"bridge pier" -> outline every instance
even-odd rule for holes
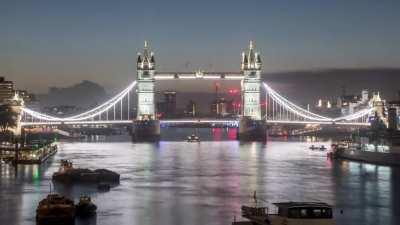
[[[254,120],[248,117],[242,117],[239,122],[238,136],[238,140],[243,141],[258,141],[265,142],[267,139],[267,129],[265,121],[261,120]]]
[[[156,142],[160,140],[160,121],[158,120],[135,120],[133,123],[132,131],[131,136],[132,134],[132,141],[137,142]]]

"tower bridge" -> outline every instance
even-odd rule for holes
[[[92,124],[132,124],[134,136],[137,140],[156,140],[160,133],[160,124],[189,124],[210,123],[235,125],[239,127],[239,138],[246,140],[264,140],[266,136],[265,124],[315,124],[357,126],[370,126],[369,117],[375,113],[375,108],[372,104],[353,114],[335,118],[331,118],[313,113],[293,103],[273,89],[268,84],[261,81],[262,62],[260,53],[256,51],[253,43],[241,54],[240,72],[209,72],[205,71],[185,72],[162,72],[156,71],[156,63],[155,56],[146,41],[142,53],[138,53],[136,64],[137,68],[137,78],[118,94],[102,104],[87,111],[73,116],[62,118],[46,114],[30,109],[22,104],[19,106],[21,110],[19,125],[23,127],[32,126]],[[180,120],[158,121],[156,117],[155,102],[155,82],[163,80],[236,80],[241,82],[241,108],[242,115],[235,121],[229,120]],[[261,92],[262,87],[265,91],[265,115],[262,115]],[[135,106],[131,100],[136,93],[137,101]],[[133,110],[134,106],[137,110],[135,116]]]

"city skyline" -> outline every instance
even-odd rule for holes
[[[123,2],[112,4],[102,1],[89,3],[42,1],[31,3],[24,3],[17,1],[5,3],[0,16],[1,26],[5,28],[0,38],[0,47],[5,50],[0,53],[0,75],[15,81],[18,87],[41,93],[46,92],[49,86],[68,86],[85,79],[95,81],[109,89],[118,89],[125,83],[134,79],[136,71],[135,65],[136,53],[141,50],[144,41],[148,40],[155,53],[158,71],[191,71],[199,69],[214,71],[240,71],[240,54],[246,47],[249,40],[254,40],[257,48],[261,53],[264,64],[263,73],[281,71],[306,70],[320,68],[350,68],[397,67],[400,60],[399,47],[395,43],[400,37],[396,22],[400,19],[397,12],[400,7],[398,2],[389,0],[379,3],[356,1],[341,3],[321,3],[317,1],[296,1],[295,3],[286,1],[255,1],[243,3],[206,2],[192,4],[176,1],[166,3],[154,4]]]

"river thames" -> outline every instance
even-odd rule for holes
[[[100,193],[93,187],[51,185],[52,189],[77,200],[81,194],[90,194],[98,207],[97,218],[85,221],[77,221],[76,224],[127,225],[230,225],[235,215],[239,219],[241,204],[252,203],[252,194],[256,190],[258,196],[266,200],[266,204],[273,210],[271,203],[281,201],[322,201],[333,205],[336,224],[342,225],[393,224],[400,224],[400,169],[348,161],[332,161],[326,158],[326,152],[312,151],[307,148],[312,144],[330,146],[329,141],[309,143],[310,139],[296,140],[286,140],[282,139],[270,140],[265,144],[259,143],[241,143],[235,140],[236,131],[221,129],[209,129],[200,131],[203,142],[191,143],[180,141],[188,132],[183,129],[168,129],[163,131],[163,140],[157,144],[133,143],[126,137],[98,138],[77,142],[60,142],[58,152],[51,160],[40,166],[34,165],[21,165],[16,169],[9,165],[0,165],[0,224],[35,224],[35,212],[37,203],[49,193],[52,173],[58,170],[61,159],[72,160],[76,167],[105,168],[113,170],[121,174],[121,183],[107,192]]]

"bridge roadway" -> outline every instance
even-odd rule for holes
[[[211,127],[215,126],[234,127],[239,127],[239,119],[226,119],[204,118],[197,118],[195,119],[170,119],[160,120],[160,125],[173,126],[189,126],[191,125],[195,127],[198,126],[205,126],[207,125]],[[94,120],[90,121],[65,121],[61,122],[57,121],[30,122],[22,122],[21,125],[26,127],[27,126],[39,126],[66,125],[97,125],[120,124],[130,124],[134,121],[130,120]],[[268,125],[304,125],[308,124],[327,125],[333,125],[356,126],[370,126],[370,123],[354,122],[342,122],[320,121],[294,121],[278,120],[270,121],[266,120]]]
[[[177,126],[181,125],[185,126],[189,125],[196,126],[205,126],[203,125],[215,126],[238,127],[240,122],[236,119],[226,119],[204,118],[199,119],[172,119],[160,120],[160,125],[173,126]],[[56,121],[32,122],[22,122],[21,125],[26,127],[27,126],[50,126],[55,125],[53,126],[60,125],[97,125],[120,124],[131,124],[134,122],[131,120],[95,120],[91,121],[66,121],[62,122]]]

